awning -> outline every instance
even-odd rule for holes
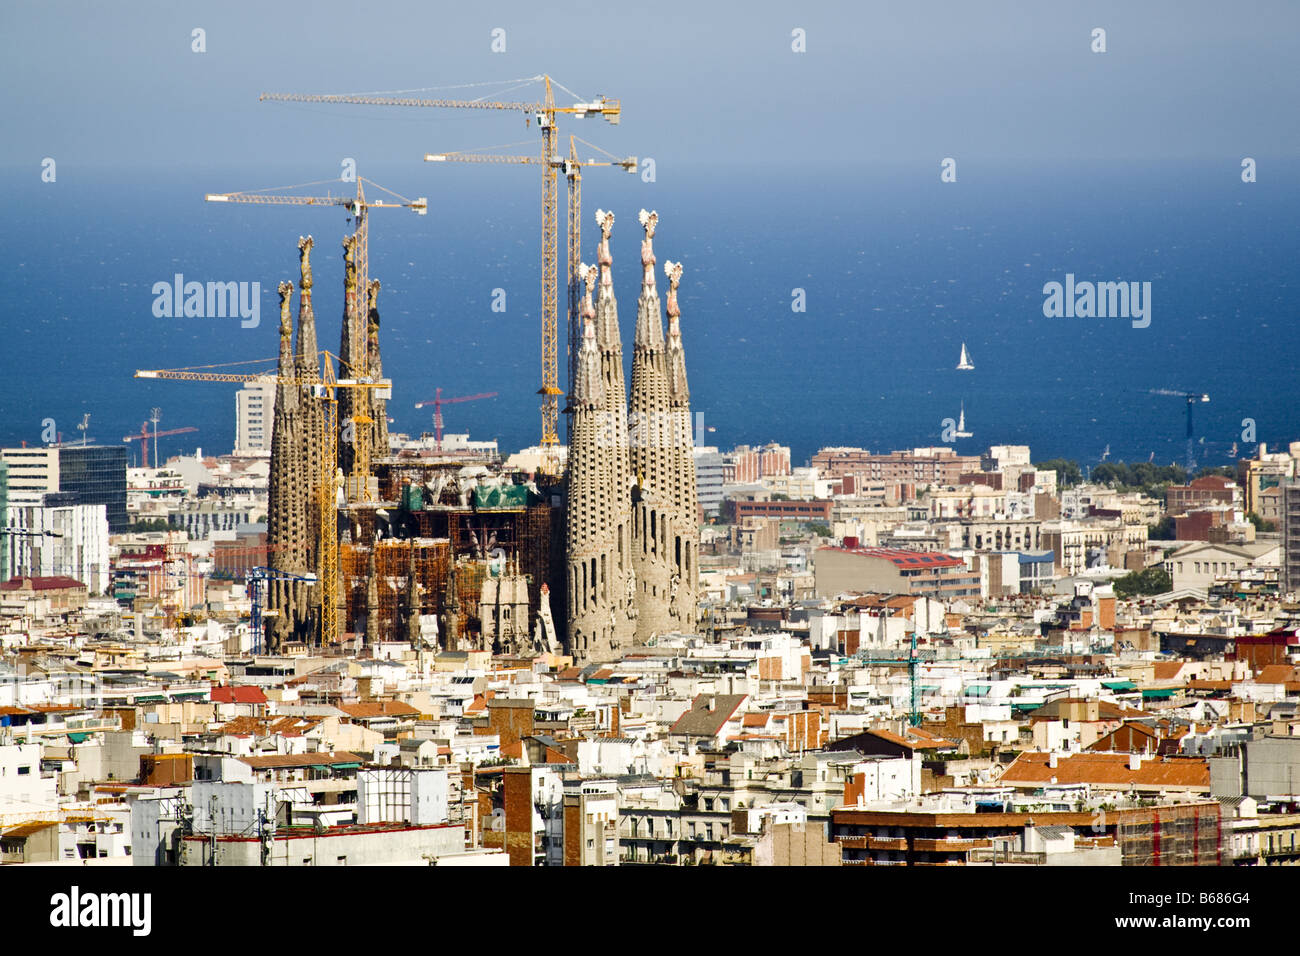
[[[90,732],[69,732],[67,736],[70,742],[76,744],[82,743],[91,735]]]
[[[326,769],[345,770],[360,769],[361,764],[357,762],[351,762],[349,763],[336,763],[331,765]]]
[[[1127,680],[1117,680],[1113,681],[1105,681],[1101,682],[1103,687],[1113,691],[1129,691],[1136,690],[1137,686],[1134,682]]]
[[[166,697],[159,695],[140,695],[135,698],[135,704],[166,703]]]
[[[1176,692],[1176,688],[1143,688],[1142,693],[1143,699],[1167,699],[1172,697]]]
[[[990,695],[991,689],[991,685],[970,685],[964,689],[964,696],[983,697]]]

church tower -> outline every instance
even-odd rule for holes
[[[597,253],[599,268],[599,287],[595,309],[596,343],[600,358],[600,374],[604,391],[603,414],[601,418],[600,443],[602,455],[607,462],[609,479],[607,529],[614,537],[610,590],[614,631],[612,639],[619,648],[633,643],[637,609],[631,551],[631,475],[628,454],[627,399],[621,331],[614,288],[610,237],[615,219],[612,212],[597,209],[596,218],[602,234]],[[587,299],[584,308],[589,311],[593,276],[588,275]]]
[[[312,299],[313,280],[310,258],[314,240],[309,236],[299,240],[300,268],[298,326],[294,365],[294,373],[299,382],[297,388],[302,397],[298,404],[301,426],[298,440],[295,466],[300,484],[296,490],[303,499],[306,516],[307,538],[307,568],[316,571],[319,559],[317,544],[320,540],[319,511],[316,505],[322,467],[322,450],[324,442],[324,411],[320,402],[311,396],[310,385],[320,381],[320,365]]]
[[[570,645],[576,657],[586,660],[611,660],[618,645],[617,585],[614,578],[619,558],[613,520],[614,460],[620,453],[612,447],[606,426],[607,407],[605,382],[597,340],[596,310],[591,299],[597,269],[583,265],[580,274],[586,278],[586,293],[582,308],[583,325],[571,406],[573,410],[573,425],[568,453],[566,503],[566,548],[568,583],[567,617]]]
[[[369,281],[368,290],[369,312],[367,322],[367,335],[368,375],[376,381],[383,378],[379,341],[380,318],[377,304],[380,285],[378,278]],[[368,399],[370,409],[369,414],[373,421],[370,446],[372,459],[388,456],[391,451],[386,412],[386,400],[378,398],[375,390],[363,389],[363,397]]]
[[[581,266],[587,289],[581,310],[583,324],[572,398],[573,423],[568,458],[566,532],[569,590],[566,606],[571,653],[581,660],[600,661],[618,658],[627,648],[661,634],[695,631],[698,590],[698,515],[689,394],[677,296],[682,266],[667,262],[669,331],[665,336],[655,276],[654,234],[659,217],[642,209],[641,287],[635,328],[630,402],[626,393],[609,239],[615,217],[603,210],[596,213],[602,233],[598,254],[600,268]],[[591,300],[599,279],[597,303]]]
[[[673,629],[668,612],[671,580],[669,557],[673,538],[672,517],[676,511],[673,459],[669,431],[671,421],[666,350],[658,293],[655,282],[653,241],[658,219],[657,214],[642,210],[639,217],[646,234],[641,247],[643,274],[634,339],[629,424],[630,465],[634,484],[632,491],[632,565],[636,576],[637,624],[635,637],[637,644]]]
[[[293,574],[305,574],[308,569],[307,501],[302,492],[297,466],[300,447],[301,405],[298,386],[293,382],[296,372],[292,341],[293,331],[290,315],[292,283],[280,282],[278,289],[280,300],[280,339],[272,430],[272,449],[268,493],[268,545],[270,566],[275,570]],[[303,582],[272,578],[268,583],[267,608],[277,612],[269,617],[267,650],[275,654],[286,641],[307,639],[309,626],[307,589]]]
[[[671,567],[668,608],[672,629],[693,634],[697,625],[699,512],[695,466],[693,428],[677,293],[683,269],[681,263],[665,261],[665,273],[670,283],[666,307],[669,322],[667,347],[671,492],[675,506],[672,516],[670,549]]]

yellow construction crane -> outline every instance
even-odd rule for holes
[[[569,141],[569,155],[567,159],[554,161],[557,168],[564,173],[568,187],[568,255],[567,270],[568,292],[568,369],[567,386],[570,396],[574,388],[578,347],[578,304],[580,299],[578,270],[581,260],[581,180],[583,167],[617,167],[634,174],[638,167],[637,157],[618,158],[599,147],[571,135]],[[519,165],[538,164],[543,160],[535,156],[486,153],[447,152],[438,154],[426,154],[425,162],[458,162]],[[575,140],[603,153],[611,158],[600,161],[592,159],[581,161],[577,155]]]
[[[368,264],[368,211],[372,209],[408,208],[420,215],[427,214],[427,198],[408,199],[358,175],[355,196],[302,196],[262,190],[229,193],[205,194],[205,201],[268,205],[319,205],[344,207],[355,223],[354,257],[356,289],[348,288],[346,307],[350,329],[349,350],[352,360],[345,369],[357,380],[369,380],[366,322],[370,310]],[[369,426],[374,420],[365,412],[348,407],[346,416],[356,425],[353,443],[352,475],[360,475],[363,480],[351,483],[361,500],[369,497],[370,454]],[[366,200],[363,182],[394,197],[398,201]],[[297,189],[328,184],[336,181],[327,180],[276,188]]]
[[[621,116],[621,102],[600,97],[590,102],[577,102],[568,108],[555,106],[551,78],[546,74],[513,82],[544,82],[544,99],[540,102],[502,101],[483,99],[466,100],[414,98],[381,94],[309,94],[263,93],[258,99],[285,102],[500,110],[523,112],[527,124],[535,119],[542,134],[542,149],[539,161],[542,171],[542,383],[539,393],[543,396],[541,445],[546,458],[554,467],[560,390],[558,386],[557,357],[557,244],[558,240],[556,167],[557,117],[561,114],[571,114],[580,118],[599,115],[612,124],[618,124]]]
[[[310,398],[323,402],[324,442],[316,501],[321,537],[318,548],[317,575],[322,585],[321,604],[321,641],[323,645],[335,643],[339,636],[338,617],[341,592],[338,553],[336,508],[338,504],[336,413],[336,389],[378,389],[377,399],[391,399],[391,380],[336,379],[333,364],[339,358],[326,350],[320,353],[321,378],[279,377],[272,371],[246,373],[211,371],[222,366],[213,365],[161,370],[137,370],[134,377],[199,382],[236,382],[268,381],[302,387]],[[264,359],[227,365],[265,364],[276,360]]]

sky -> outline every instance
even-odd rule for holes
[[[1300,127],[1290,121],[1300,84],[1296,63],[1300,6],[1290,2],[887,2],[552,3],[134,2],[105,4],[11,1],[0,7],[0,57],[7,87],[0,165],[26,167],[50,155],[66,169],[86,165],[135,168],[238,165],[257,159],[302,169],[340,155],[368,161],[533,138],[467,111],[258,104],[260,91],[350,93],[487,83],[549,73],[584,99],[599,94],[622,100],[625,122],[619,129],[589,119],[579,134],[617,153],[655,157],[660,167],[677,163],[783,167],[796,179],[824,166],[909,167],[928,177],[940,157],[957,156],[971,168],[1066,159],[1158,160],[1165,157],[1296,156]],[[1093,53],[1095,28],[1105,29],[1106,53]],[[435,96],[482,95],[485,89],[445,90]],[[193,30],[203,29],[205,52],[194,52]],[[493,52],[494,30],[504,30],[504,52]]]
[[[621,100],[622,124],[565,118],[562,128],[617,156],[638,156],[641,177],[594,169],[585,176],[584,240],[594,239],[590,209],[617,209],[616,257],[634,263],[639,206],[661,212],[659,255],[686,261],[693,400],[726,424],[717,441],[864,442],[906,406],[916,413],[885,441],[929,443],[962,398],[985,441],[1057,439],[1053,418],[998,414],[919,368],[917,355],[933,349],[949,367],[963,339],[977,352],[982,383],[1029,388],[1011,398],[1029,407],[1055,382],[1022,384],[1037,359],[1088,344],[1078,360],[1101,385],[1077,409],[1096,423],[1123,413],[1114,381],[1150,376],[1133,387],[1192,387],[1178,373],[1199,362],[1227,363],[1214,383],[1280,382],[1272,408],[1256,393],[1205,410],[1225,448],[1245,415],[1269,424],[1269,441],[1295,437],[1289,327],[1300,171],[1300,5],[1293,2],[662,2],[640,6],[586,3],[129,2],[105,4],[12,0],[0,5],[0,166],[11,185],[10,228],[0,236],[0,275],[10,292],[0,307],[0,351],[10,362],[0,386],[0,442],[36,441],[47,417],[67,425],[93,412],[100,440],[114,440],[160,404],[170,424],[202,423],[204,443],[225,450],[233,388],[202,395],[129,379],[132,370],[273,355],[274,282],[296,274],[296,237],[315,233],[319,324],[334,329],[343,217],[326,211],[205,205],[203,193],[324,181],[337,194],[342,161],[407,197],[429,197],[428,218],[389,212],[372,221],[372,273],[384,281],[386,371],[419,396],[500,390],[500,401],[455,406],[456,427],[519,446],[537,432],[537,183],[524,170],[424,164],[428,151],[537,151],[538,133],[518,116],[481,111],[258,102],[260,92],[360,93],[398,90],[425,97],[535,99],[541,87],[507,82],[547,72],[577,97]],[[1155,279],[1161,312],[1149,335],[1040,321],[1041,282],[1092,269],[1105,277]],[[264,322],[260,330],[205,328],[150,315],[151,287],[179,271],[192,278],[261,280]],[[894,377],[865,410],[833,405],[835,385],[809,374],[803,353],[832,359],[832,376]],[[762,395],[724,388],[746,368],[770,373]],[[1238,166],[1247,155],[1259,164],[1259,185],[1243,187]],[[498,286],[510,292],[509,316],[492,314],[487,301]],[[403,391],[401,429],[427,426]],[[941,162],[955,158],[960,187],[940,186]],[[885,369],[879,339],[912,364]],[[808,288],[809,312],[791,313],[792,288]],[[57,185],[41,179],[45,160],[57,163]],[[1101,448],[1113,439],[1101,431],[1082,440]],[[490,348],[513,334],[517,349]],[[865,330],[848,341],[845,320]]]

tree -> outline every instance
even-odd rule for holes
[[[127,531],[132,532],[142,532],[165,531],[170,530],[171,526],[166,519],[157,518],[155,519],[144,519],[133,522],[127,526]]]
[[[1176,533],[1176,522],[1174,516],[1166,515],[1155,524],[1148,527],[1148,540],[1174,540]]]
[[[1150,595],[1168,593],[1172,588],[1172,580],[1170,575],[1160,567],[1154,566],[1139,571],[1131,572],[1113,581],[1112,585],[1117,597],[1124,599],[1129,599],[1138,595]]]
[[[1276,523],[1261,518],[1257,513],[1252,512],[1247,515],[1247,518],[1255,528],[1257,532],[1271,533],[1277,530]]]
[[[1044,461],[1033,465],[1039,470],[1057,472],[1058,487],[1069,487],[1083,483],[1083,478],[1082,470],[1076,461],[1061,458]]]

